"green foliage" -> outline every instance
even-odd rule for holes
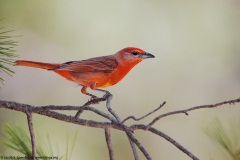
[[[31,141],[27,131],[16,125],[8,124],[6,124],[3,129],[1,134],[2,134],[3,141],[2,144],[9,148],[14,150],[23,155],[29,157],[32,155]],[[68,148],[69,142],[68,137],[67,140],[67,144],[65,156],[61,156],[61,157],[58,156],[59,154],[54,153],[54,152],[51,140],[49,135],[47,135],[47,139],[40,138],[36,138],[36,144],[37,144],[36,148],[37,156],[39,157],[43,157],[56,156],[61,160],[70,160],[71,158],[72,152],[74,148],[77,136],[77,131],[76,131],[70,151]]]
[[[69,146],[68,148],[69,144],[69,135],[67,138],[67,142],[66,155],[66,160],[70,160],[72,155],[76,140],[77,140],[77,133],[78,133],[76,130],[75,134],[72,145],[70,151],[69,150]],[[71,152],[70,153],[70,154],[67,153]]]
[[[10,74],[15,73],[7,66],[15,64],[13,58],[18,57],[13,53],[15,52],[14,47],[15,47],[17,46],[17,42],[13,40],[12,41],[13,36],[6,35],[11,32],[13,31],[4,31],[4,27],[3,27],[1,28],[0,29],[0,73],[3,72],[9,75],[12,75]],[[3,82],[3,79],[0,75],[0,82]]]
[[[9,124],[5,126],[6,132],[8,134],[4,134],[3,137],[7,140],[3,142],[4,145],[23,154],[23,155],[30,156],[31,156],[30,143],[30,139],[26,133],[23,129],[17,126],[11,125],[9,125]]]
[[[213,140],[218,143],[218,145],[222,147],[231,158],[233,160],[240,160],[240,121],[232,121],[228,124],[230,124],[229,130],[223,126],[219,119],[215,119],[210,126],[205,129],[205,131],[209,137]]]

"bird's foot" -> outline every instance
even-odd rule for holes
[[[85,103],[84,106],[94,104],[98,104],[98,99],[100,99],[96,96],[90,96],[92,97],[88,100],[89,101]]]
[[[105,99],[109,98],[109,97],[113,95],[108,91],[104,92],[107,93],[102,97]]]
[[[110,97],[113,95],[108,91],[100,89],[96,89],[96,90],[104,92],[105,94],[102,98],[98,98],[97,96],[87,93],[86,94],[92,97],[90,99],[87,103],[83,104],[85,105],[98,104],[100,102],[105,101]]]
[[[83,105],[92,105],[90,104],[94,105],[92,104],[98,104],[98,103],[106,100],[106,98],[99,98],[95,96],[93,97],[91,97],[89,101]]]
[[[92,95],[89,101],[93,101],[97,99],[100,99],[96,96]]]

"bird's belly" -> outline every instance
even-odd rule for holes
[[[111,73],[97,72],[84,72],[86,73],[79,72],[75,72],[60,70],[56,70],[55,72],[59,74],[68,80],[75,82],[78,84],[83,85],[81,86],[91,87],[92,84],[95,83],[95,88],[104,88],[110,86],[111,86],[117,83],[128,73],[129,69],[121,68],[122,69],[118,69],[120,68],[116,69],[112,72]]]
[[[71,73],[71,76],[70,76],[73,81],[84,86],[90,87],[94,82],[96,86],[94,87],[98,88],[102,88],[107,87],[112,85],[111,82],[110,74],[108,73]]]

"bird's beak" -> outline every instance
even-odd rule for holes
[[[146,52],[144,55],[143,53],[141,57],[144,59],[149,58],[155,58],[155,56],[151,54]]]

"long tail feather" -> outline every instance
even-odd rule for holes
[[[55,64],[49,63],[37,62],[31,61],[21,60],[17,60],[16,62],[15,60],[15,65],[18,66],[24,66],[37,68],[46,69],[52,69],[57,68],[61,66],[61,64]]]

